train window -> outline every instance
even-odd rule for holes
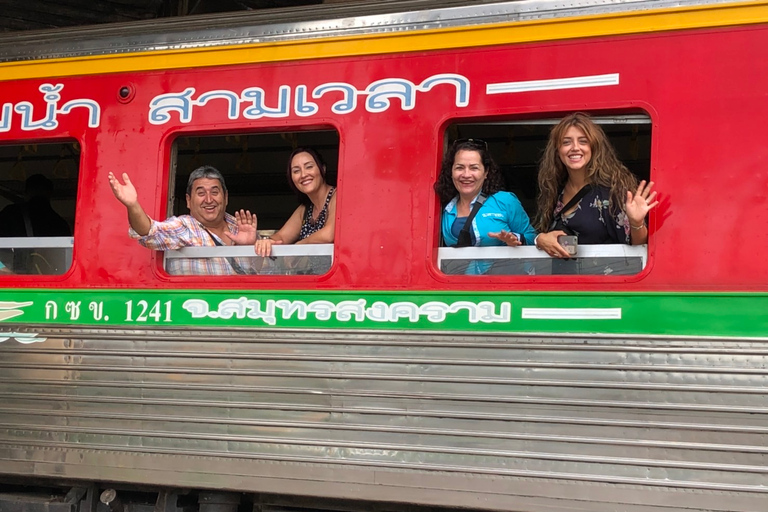
[[[181,136],[175,140],[172,153],[172,181],[168,209],[170,215],[181,215],[187,213],[186,190],[188,179],[192,171],[203,165],[213,166],[221,172],[225,180],[228,193],[228,213],[247,209],[257,216],[259,237],[267,237],[278,232],[299,206],[298,198],[288,181],[287,170],[288,158],[296,147],[313,148],[326,163],[325,181],[330,185],[336,186],[339,146],[339,136],[335,130],[306,131],[265,133],[238,133],[210,136]],[[180,260],[192,258],[225,258],[228,264],[223,267],[234,270],[225,273],[264,275],[322,275],[330,269],[333,257],[333,243],[274,245],[269,258],[256,257],[253,246],[215,247],[190,247],[165,253],[165,269],[172,274],[184,273]]]
[[[594,245],[577,245],[575,258],[567,259],[552,258],[532,245],[516,247],[497,246],[481,247],[441,247],[438,251],[438,267],[446,274],[543,275],[629,275],[638,273],[644,268],[647,257],[647,245],[608,244]],[[467,139],[478,140],[485,144],[500,169],[503,180],[502,190],[509,191],[516,195],[532,223],[536,215],[537,177],[539,162],[543,154],[550,131],[560,118],[519,120],[497,122],[456,124],[449,127],[444,137],[446,149],[454,140]],[[644,113],[631,115],[593,116],[593,121],[603,129],[622,163],[640,180],[648,180],[650,174],[651,120]]]
[[[71,267],[73,242],[72,237],[80,160],[80,148],[78,143],[69,141],[56,143],[0,144],[0,253],[1,273],[6,274],[56,275],[65,273]]]

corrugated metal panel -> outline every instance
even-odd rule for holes
[[[9,340],[0,346],[0,465],[8,471],[30,475],[81,478],[362,499],[386,499],[509,510],[510,500],[528,503],[526,510],[605,510],[669,510],[721,510],[750,512],[768,509],[768,341],[523,336],[361,332],[90,330],[60,331],[42,328],[34,330],[49,339],[43,344],[28,347]]]

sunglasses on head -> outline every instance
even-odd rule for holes
[[[455,146],[462,145],[470,145],[475,147],[479,149],[483,149],[488,152],[488,146],[487,142],[481,139],[471,138],[465,138],[463,139],[458,139],[454,141]]]

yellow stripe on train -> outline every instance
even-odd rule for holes
[[[203,67],[250,63],[260,63],[322,58],[345,57],[534,42],[551,41],[611,35],[634,34],[666,31],[750,25],[768,22],[768,2],[762,1],[665,9],[621,13],[465,27],[293,41],[158,51],[31,61],[0,64],[0,80],[10,80],[57,76],[70,76]]]

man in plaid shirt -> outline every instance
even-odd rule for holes
[[[254,245],[257,235],[257,218],[248,211],[241,210],[233,216],[227,213],[228,194],[224,178],[218,170],[210,166],[202,166],[191,173],[187,184],[186,199],[190,214],[171,217],[162,222],[151,219],[139,203],[137,192],[127,173],[122,174],[124,184],[110,171],[109,178],[110,186],[117,199],[126,207],[130,226],[129,235],[151,250],[165,251],[191,246],[211,246]],[[182,275],[225,275],[255,273],[248,258],[217,257],[213,258],[170,258],[167,263],[167,273]]]

